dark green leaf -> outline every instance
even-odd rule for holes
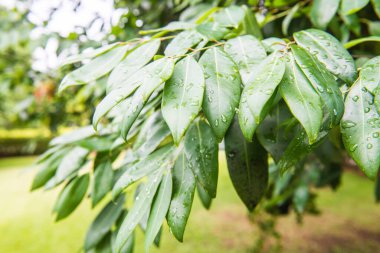
[[[94,165],[94,181],[92,187],[91,195],[92,201],[92,205],[95,206],[99,201],[103,199],[106,194],[112,189],[114,173],[112,167],[112,161],[108,155],[108,152],[105,154],[98,153],[95,160]]]
[[[207,192],[199,182],[197,182],[197,189],[198,195],[204,208],[209,209],[211,205],[212,201],[212,199]]]
[[[262,39],[263,36],[261,32],[261,29],[258,23],[254,12],[253,12],[246,6],[241,7],[243,8],[245,12],[245,16],[243,22],[243,26],[245,33],[245,34],[249,34],[254,36],[258,38],[258,39]]]

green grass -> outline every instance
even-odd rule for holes
[[[54,218],[50,212],[58,191],[38,191],[32,193],[28,192],[34,171],[27,168],[32,165],[33,158],[0,159],[0,253],[76,253],[80,249],[86,229],[98,210],[92,211],[89,202],[84,202],[74,214],[62,222],[54,223]],[[328,189],[319,191],[318,205],[323,213],[318,216],[306,216],[302,225],[297,224],[294,215],[279,219],[277,227],[282,236],[283,252],[329,252],[333,253],[380,252],[380,206],[374,204],[373,195],[373,183],[363,177],[350,173],[346,173],[343,179],[343,186],[335,193]],[[226,170],[224,158],[220,160],[222,164],[220,174],[217,199],[213,203],[210,211],[203,210],[197,197],[196,199],[185,235],[185,244],[176,242],[165,227],[160,251],[153,248],[152,252],[204,253],[213,252],[250,252],[258,235],[258,229],[248,221],[245,209],[234,192]],[[138,233],[137,248],[136,252],[143,252],[143,236]]]

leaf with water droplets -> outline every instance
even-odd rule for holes
[[[175,164],[173,171],[173,193],[167,217],[168,224],[172,233],[178,241],[182,242],[185,229],[190,213],[193,201],[194,194],[196,183],[195,178],[191,169],[188,163],[186,156],[183,151],[178,157]]]
[[[239,74],[236,65],[222,49],[216,47],[209,49],[204,53],[199,61],[204,71],[206,85],[206,89],[203,104],[203,110],[210,124],[212,129],[220,142],[222,140],[235,114],[235,109],[238,105],[240,97],[241,85],[240,75]]]
[[[326,122],[330,128],[334,125],[338,125],[343,114],[344,110],[344,104],[342,94],[334,77],[330,72],[328,72],[324,65],[317,60],[317,58],[310,54],[304,49],[296,45],[292,45],[291,48],[295,59],[298,65],[301,69],[304,74],[320,97],[324,107],[327,112],[325,116],[329,117],[330,120]]]
[[[369,2],[369,0],[342,0],[341,6],[341,10],[344,15],[350,15],[357,12],[366,6]]]
[[[360,73],[360,77],[362,85],[372,93],[374,93],[374,91],[380,84],[380,56],[378,56],[371,59],[364,64],[361,69]]]
[[[160,46],[160,39],[155,39],[150,41],[149,41],[138,46],[130,52],[127,55],[112,71],[107,81],[107,94],[112,90],[122,87],[129,84],[128,79],[138,70],[149,62],[157,52]]]
[[[168,211],[172,194],[172,176],[170,170],[167,170],[161,181],[160,186],[156,195],[153,202],[148,221],[147,226],[145,233],[145,252],[149,252],[149,247],[151,246],[160,230],[160,229]]]
[[[229,174],[235,189],[241,199],[248,209],[249,211],[253,211],[267,190],[268,182],[268,160],[267,153],[255,137],[252,142],[247,142],[244,137],[240,129],[236,116],[235,119],[231,125],[225,137],[225,149]]]
[[[311,21],[316,28],[322,29],[326,29],[327,26],[335,15],[337,11],[339,6],[340,0],[313,0],[312,5],[310,13],[310,17]]]
[[[165,85],[164,90],[161,109],[162,109],[162,114],[172,133],[173,138],[175,143],[178,145],[187,129],[191,123],[198,114],[201,108],[205,87],[205,83],[202,70],[198,63],[194,60],[192,56],[187,56],[186,58],[180,61],[175,65],[172,77],[168,81]]]
[[[341,131],[344,144],[348,153],[367,176],[372,179],[376,177],[380,164],[380,138],[377,137],[380,130],[380,119],[373,101],[374,99],[370,92],[367,91],[363,84],[363,78],[361,73],[359,78],[351,88],[345,100],[345,112],[341,122]]]
[[[265,117],[270,106],[268,104],[278,85],[281,81],[283,77],[285,69],[285,65],[279,53],[273,53],[260,64],[255,71],[255,75],[251,76],[243,90],[239,106],[239,123],[245,138],[250,142],[257,127]]]
[[[244,35],[228,40],[224,47],[225,52],[231,57],[236,64],[239,69],[243,84],[246,85],[249,78],[255,70],[255,66],[259,64],[263,60],[267,57],[265,49],[261,43],[258,39],[251,35]]]
[[[185,54],[188,50],[198,44],[202,39],[202,37],[197,31],[193,30],[187,30],[189,31],[184,31],[180,33],[169,43],[164,52],[165,56],[172,56],[181,55]]]
[[[314,142],[318,137],[319,132],[322,122],[323,110],[319,96],[313,88],[309,81],[296,63],[292,54],[289,54],[287,59],[284,77],[280,85],[280,90],[281,94],[293,115],[295,116],[304,128],[308,136],[310,144]]]
[[[185,151],[188,162],[188,164],[192,170],[197,180],[213,199],[216,195],[216,193],[218,174],[218,143],[214,134],[212,130],[208,124],[200,120],[193,123],[193,124],[189,129],[186,135],[185,140]]]
[[[349,53],[336,38],[329,34],[323,31],[315,29],[309,29],[295,33],[294,34],[294,38],[298,45],[302,47],[312,54],[316,56],[318,60],[324,64],[329,71],[344,81],[348,84],[350,84],[354,82],[357,76],[356,68],[354,61],[352,57]]]

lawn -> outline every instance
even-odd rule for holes
[[[28,192],[34,171],[31,166],[34,157],[0,159],[0,253],[79,253],[85,232],[91,220],[98,210],[92,211],[88,202],[83,203],[77,211],[67,219],[56,224],[50,212],[58,191],[38,191],[32,193]],[[380,205],[375,205],[373,197],[373,183],[367,179],[351,172],[347,172],[344,177],[342,187],[335,193],[328,189],[319,191],[318,205],[323,213],[318,216],[306,216],[302,225],[298,225],[294,216],[282,218],[278,221],[277,227],[282,236],[282,252],[341,252],[347,253],[362,252],[367,253],[380,252]],[[197,197],[195,203],[185,235],[185,243],[181,244],[175,241],[166,227],[164,233],[160,250],[153,249],[152,252],[200,253],[217,252],[250,252],[258,235],[258,229],[249,222],[245,209],[234,192],[226,170],[224,159],[221,159],[221,167],[217,198],[213,203],[210,211],[203,210]],[[143,252],[143,240],[142,235],[138,234],[137,248],[136,252]]]

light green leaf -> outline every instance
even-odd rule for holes
[[[109,156],[107,151],[106,153],[98,153],[95,159],[94,164],[94,181],[92,185],[91,197],[92,199],[92,206],[96,206],[112,188],[113,184],[113,179],[114,175],[112,167],[112,162]]]
[[[281,81],[283,77],[285,69],[285,65],[279,53],[273,53],[258,65],[255,71],[256,74],[251,76],[243,90],[239,106],[239,122],[244,135],[247,140],[251,141],[254,133],[257,127],[265,117],[269,108],[265,108],[278,85]]]
[[[374,98],[367,90],[363,84],[363,74],[361,73],[359,78],[351,88],[345,100],[345,112],[341,122],[341,131],[344,145],[349,154],[364,173],[371,179],[375,179],[380,165],[380,137],[379,117],[374,104]]]
[[[161,61],[161,68],[156,70],[158,71],[152,75],[154,76],[144,80],[140,87],[136,90],[128,104],[127,110],[124,115],[122,124],[121,129],[121,135],[126,141],[128,133],[132,126],[153,92],[163,83],[168,80],[171,76],[173,72],[174,66],[174,60],[167,58],[163,58],[157,61]]]
[[[214,22],[206,22],[201,24],[196,27],[196,31],[203,36],[203,39],[209,41],[217,41],[223,39],[230,31],[229,29],[223,26],[218,23]]]
[[[86,194],[89,183],[89,174],[86,174],[76,178],[67,184],[60,194],[54,206],[54,210],[57,214],[57,221],[65,218],[71,214],[76,208],[80,203]]]
[[[85,126],[87,127],[82,127],[71,131],[54,138],[49,144],[49,145],[53,146],[70,144],[92,136],[96,134],[92,126]]]
[[[128,49],[128,46],[120,46],[122,47],[117,47],[95,58],[88,63],[68,74],[64,78],[61,83],[59,87],[59,92],[61,92],[65,89],[70,86],[79,85],[85,84],[95,80],[105,75],[111,71],[124,57]]]
[[[160,32],[164,31],[168,32],[172,32],[180,30],[186,30],[191,29],[195,27],[195,24],[188,22],[178,21],[174,21],[172,22],[171,22],[167,25],[161,28],[148,30],[143,30],[139,32],[139,33],[143,35],[148,34]]]
[[[300,4],[295,4],[290,10],[286,16],[283,20],[282,25],[282,32],[286,37],[288,34],[288,30],[289,26],[295,15],[299,9],[300,8]]]
[[[259,40],[254,37],[250,35],[244,35],[228,40],[224,47],[225,52],[231,57],[238,67],[243,84],[246,85],[248,80],[254,71],[255,70],[255,66],[265,59],[267,55],[264,47]]]
[[[349,15],[357,12],[366,6],[369,2],[369,0],[342,0],[341,5],[341,9],[343,14],[345,15]]]
[[[148,252],[150,247],[153,243],[162,225],[167,213],[169,207],[172,194],[172,176],[170,170],[168,170],[161,180],[160,186],[158,192],[157,192],[153,202],[148,221],[147,228],[145,232],[145,252]]]
[[[342,46],[338,40],[331,35],[327,33],[320,30],[314,29],[309,29],[307,30],[301,31],[294,34],[294,37],[298,45],[302,47],[312,54],[316,56],[318,60],[324,64],[329,71],[344,81],[349,85],[349,84],[353,83],[357,76],[356,68],[352,57],[346,49]]]
[[[197,31],[193,30],[188,30],[190,31],[184,31],[180,33],[169,43],[164,52],[165,56],[170,56],[183,55],[191,48],[198,44],[202,39],[202,37]]]
[[[225,138],[225,148],[228,168],[230,177],[236,191],[243,202],[250,212],[252,212],[266,192],[268,184],[268,160],[267,153],[256,138],[250,143],[246,141],[240,129],[237,118],[236,117],[228,131]]]
[[[371,59],[365,63],[362,67],[360,72],[361,84],[367,89],[374,94],[374,90],[380,85],[380,56],[378,56]]]
[[[224,8],[214,14],[214,20],[222,26],[227,27],[238,28],[239,26],[242,22],[245,16],[245,11],[242,7],[236,6],[229,6],[231,7]]]
[[[274,37],[270,37],[263,40],[262,39],[262,43],[264,47],[268,53],[272,53],[279,50],[283,50],[287,47],[286,46],[287,43],[283,40],[279,38]]]
[[[129,84],[128,79],[138,70],[149,62],[157,52],[160,46],[160,39],[155,39],[144,43],[129,53],[127,55],[113,70],[110,75],[107,81],[107,91],[108,93],[112,90],[122,87]]]
[[[201,108],[205,87],[205,83],[202,70],[198,63],[194,60],[192,56],[188,56],[176,64],[172,76],[165,85],[162,101],[162,114],[172,133],[175,144],[179,144],[184,134],[191,123],[198,114]]]
[[[212,130],[208,124],[202,121],[197,121],[190,127],[186,135],[185,140],[185,151],[187,159],[192,170],[197,180],[208,193],[210,197],[214,198],[216,196],[216,192],[218,175],[218,143]]]
[[[371,36],[367,37],[361,38],[353,40],[352,40],[344,44],[344,46],[347,50],[348,49],[362,43],[367,42],[380,42],[380,36]]]
[[[371,1],[375,12],[380,19],[380,0],[373,0]]]
[[[190,213],[193,201],[194,194],[196,183],[195,178],[187,160],[186,156],[183,151],[178,157],[175,164],[173,171],[173,192],[171,201],[167,216],[167,221],[169,226],[172,233],[178,241],[183,242],[183,237],[185,229]]]
[[[222,140],[235,114],[235,109],[238,105],[240,97],[241,87],[240,89],[241,82],[236,65],[226,54],[226,53],[219,48],[213,47],[215,48],[208,49],[202,56],[199,61],[199,62],[203,68],[206,82],[206,89],[203,104],[203,110],[218,140]]]
[[[334,125],[338,125],[343,114],[344,110],[344,104],[342,95],[337,82],[332,74],[328,72],[324,65],[317,60],[313,55],[309,54],[307,50],[295,45],[292,45],[291,48],[295,59],[298,65],[301,69],[304,74],[321,98],[322,102],[328,113],[328,117],[331,119],[328,122],[328,126],[331,127]]]
[[[57,184],[63,181],[76,172],[81,168],[86,160],[87,155],[89,154],[89,150],[79,147],[74,147],[70,152],[66,154],[59,165],[55,176],[55,180],[56,184]]]
[[[319,95],[315,91],[309,81],[296,63],[292,54],[289,54],[287,59],[284,77],[280,85],[280,92],[292,113],[298,120],[304,128],[309,138],[309,142],[310,144],[316,141],[322,122],[323,110]]]
[[[125,200],[124,196],[120,196],[116,201],[112,201],[107,204],[100,212],[92,223],[86,235],[84,246],[85,250],[89,250],[97,245],[111,230],[113,226],[122,213]]]
[[[335,15],[338,9],[340,2],[340,0],[314,0],[312,3],[310,14],[311,21],[316,28],[322,29],[324,30],[330,22]]]

